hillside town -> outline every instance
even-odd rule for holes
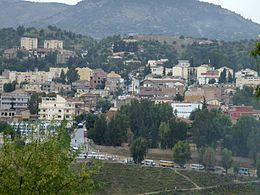
[[[254,3],[237,0],[230,2],[232,9],[211,0],[173,0],[169,1],[149,0],[136,1],[132,0],[75,0],[75,5],[69,0],[34,0],[1,0],[0,4],[3,11],[0,15],[0,187],[0,195],[54,194],[135,195],[153,194],[198,195],[212,194],[217,195],[243,194],[252,195],[260,194],[260,26],[254,18],[232,8],[241,5],[249,12],[253,11],[244,5],[253,5]]]
[[[110,102],[112,106],[107,112],[115,112],[122,106],[130,103],[134,99],[148,99],[157,104],[165,103],[171,105],[174,113],[178,118],[189,119],[191,112],[202,107],[203,101],[206,101],[209,109],[219,109],[224,113],[231,118],[234,124],[240,116],[249,115],[259,119],[260,115],[260,110],[256,110],[252,106],[234,105],[232,102],[232,97],[238,88],[241,89],[246,86],[256,88],[260,83],[260,78],[257,72],[248,68],[240,70],[236,72],[227,66],[216,69],[210,64],[203,64],[197,67],[192,67],[189,60],[178,60],[178,64],[173,64],[171,68],[167,68],[163,65],[168,63],[168,59],[152,60],[151,58],[144,67],[140,65],[139,70],[129,74],[130,82],[127,84],[120,74],[113,72],[106,72],[101,69],[91,69],[88,67],[74,68],[79,77],[70,83],[63,77],[64,81],[60,82],[61,77],[67,74],[69,70],[68,68],[49,67],[49,71],[33,71],[23,72],[4,70],[1,75],[0,86],[1,93],[0,104],[0,120],[8,122],[16,126],[17,122],[25,124],[29,121],[36,121],[42,123],[49,123],[52,121],[60,121],[67,120],[71,126],[75,123],[75,117],[87,112],[97,113],[101,111],[97,107],[98,102],[105,99]],[[3,55],[7,58],[13,58],[23,52],[23,58],[29,58],[33,56],[44,58],[49,52],[56,52],[57,56],[57,62],[63,63],[76,53],[73,51],[63,50],[63,41],[59,40],[44,40],[44,48],[38,48],[38,43],[37,38],[22,37],[20,48],[13,48],[5,50]],[[47,94],[34,104],[39,109],[33,112],[30,103],[34,93],[42,93]],[[125,52],[117,52],[108,58],[118,59]],[[142,78],[141,76],[145,70],[149,72]],[[11,85],[11,89],[7,88]],[[130,40],[133,42],[137,40]]]

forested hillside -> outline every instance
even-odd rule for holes
[[[39,27],[46,27],[49,25],[54,25],[64,29],[78,33],[87,34],[97,38],[103,38],[107,36],[117,35],[141,34],[168,35],[199,37],[205,37],[213,39],[230,40],[238,40],[255,38],[260,32],[260,25],[244,18],[240,15],[215,5],[195,0],[108,0],[84,0],[75,5],[69,5],[54,3],[40,3],[18,0],[1,0],[0,5],[1,9],[0,16],[0,27],[16,27],[20,25]]]
[[[6,48],[19,47],[21,36],[37,37],[39,42],[39,47],[43,47],[43,41],[47,39],[54,39],[63,40],[65,49],[75,50],[77,54],[76,58],[71,58],[67,64],[57,64],[50,59],[36,59],[24,60],[16,58],[14,59],[6,59],[0,58],[0,70],[2,71],[6,68],[13,70],[21,70],[23,71],[36,69],[45,70],[50,66],[66,66],[83,67],[87,66],[91,68],[102,68],[107,71],[115,71],[124,75],[125,73],[140,68],[136,65],[126,65],[123,61],[130,60],[136,60],[141,62],[141,65],[145,65],[148,60],[169,59],[169,62],[165,65],[170,68],[176,64],[178,59],[188,59],[194,67],[210,61],[213,66],[217,68],[223,66],[227,66],[237,70],[243,68],[251,68],[255,69],[256,61],[249,55],[255,44],[255,40],[248,40],[233,42],[216,41],[212,40],[187,38],[185,37],[175,37],[173,43],[159,41],[155,39],[151,40],[147,39],[139,39],[129,47],[124,44],[124,39],[135,39],[135,37],[123,37],[119,36],[107,37],[100,40],[96,40],[90,37],[62,30],[53,26],[44,29],[26,28],[21,26],[16,29],[10,28],[0,30],[0,53],[3,53]],[[113,52],[119,52],[122,51],[127,52],[122,59],[115,61],[110,61],[108,56],[112,56]],[[183,44],[186,40],[187,44]],[[202,44],[206,41],[207,44]]]

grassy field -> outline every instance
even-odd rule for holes
[[[258,184],[244,184],[242,185],[235,185],[225,186],[221,186],[217,188],[208,190],[204,190],[185,192],[164,192],[157,194],[160,195],[259,195],[260,193],[260,185]]]
[[[117,164],[111,163],[105,163],[101,171],[96,177],[101,182],[102,188],[95,194],[106,195],[118,195],[135,194],[156,191],[162,191],[168,189],[174,189],[175,187],[180,188],[190,188],[195,187],[191,183],[181,176],[175,173],[173,170],[164,168],[155,168],[143,167],[132,165]]]
[[[178,174],[173,170],[166,168],[143,167],[135,165],[128,165],[113,163],[104,163],[102,168],[99,173],[95,177],[101,185],[101,188],[94,194],[99,195],[116,195],[139,194],[153,192],[161,192],[157,194],[164,195],[176,194],[185,195],[205,195],[209,194],[220,195],[237,195],[241,194],[255,195],[260,194],[260,184],[235,184],[234,181],[235,178],[230,176],[223,176],[209,173],[192,171],[177,171],[186,176],[201,187],[217,186],[212,189],[194,190],[194,185],[183,176]],[[193,187],[193,190],[182,192],[181,189],[189,189]],[[174,190],[176,186],[176,192]],[[169,192],[166,190],[172,190]]]
[[[209,173],[205,172],[193,171],[178,171],[181,173],[186,176],[187,176],[194,182],[199,186],[202,187],[212,186],[216,185],[220,185],[224,183],[225,184],[232,184],[234,179],[236,179],[232,176],[226,176],[218,174]]]

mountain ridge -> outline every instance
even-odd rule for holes
[[[40,27],[45,27],[49,25],[54,25],[60,28],[78,33],[86,34],[98,38],[118,34],[150,34],[183,36],[200,37],[204,37],[212,39],[234,40],[249,39],[254,38],[260,34],[260,25],[250,20],[244,18],[240,15],[216,5],[195,0],[123,0],[83,0],[75,5],[53,4],[48,14],[38,14],[38,17],[23,21],[16,25],[21,25]],[[39,6],[44,4],[38,3],[33,6]],[[48,3],[44,7],[50,6]],[[2,18],[0,13],[0,23]]]

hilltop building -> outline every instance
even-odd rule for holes
[[[46,49],[50,49],[54,50],[63,49],[63,41],[61,40],[45,40],[44,43],[44,48]]]
[[[25,49],[26,50],[30,50],[37,49],[38,47],[38,40],[37,38],[23,37],[21,39],[21,48]]]

